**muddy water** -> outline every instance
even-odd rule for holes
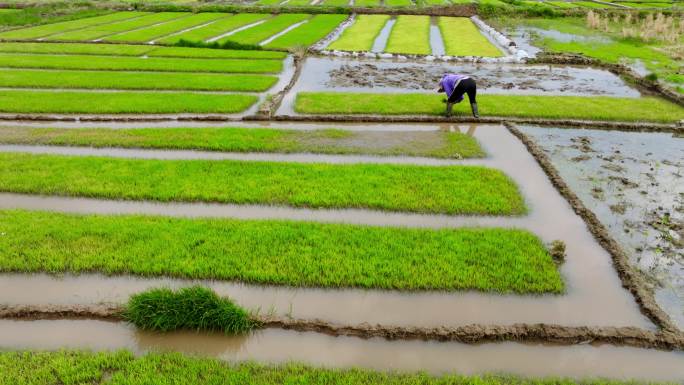
[[[607,227],[613,237],[620,242],[630,258],[630,262],[650,277],[659,304],[684,331],[684,138],[677,138],[665,133],[631,133],[615,131],[541,128],[529,126],[520,128],[535,139],[549,154],[562,176],[583,201]]]
[[[437,292],[404,293],[375,290],[329,290],[255,286],[227,283],[212,283],[218,291],[235,299],[241,304],[250,308],[272,309],[279,315],[289,314],[297,318],[319,318],[330,321],[355,324],[365,322],[391,325],[452,326],[480,323],[510,324],[515,323],[554,323],[563,325],[630,326],[653,328],[652,324],[641,314],[632,297],[622,288],[609,256],[594,240],[583,222],[551,185],[547,177],[521,143],[502,126],[461,126],[462,131],[471,131],[491,156],[479,163],[501,169],[517,182],[531,210],[530,215],[521,218],[433,216],[358,210],[310,210],[281,207],[192,204],[166,204],[51,198],[5,194],[0,196],[0,208],[23,208],[88,213],[144,213],[179,216],[219,216],[243,218],[277,218],[327,222],[418,227],[496,226],[527,228],[547,242],[561,238],[567,245],[567,260],[560,269],[567,286],[567,294],[558,296],[504,296],[470,292],[449,293]],[[90,302],[108,299],[100,296],[114,296],[113,301],[119,301],[138,288],[164,284],[177,285],[190,283],[177,281],[137,280],[131,278],[101,279],[95,277],[54,279],[43,276],[28,277],[4,275],[1,280],[0,302],[47,303],[65,298]],[[59,290],[69,291],[56,295]]]
[[[445,47],[443,39],[438,24],[438,18],[434,16],[431,17],[430,32],[430,38],[431,52],[433,56],[441,56],[445,55]]]
[[[378,53],[384,52],[392,29],[396,22],[396,18],[392,16],[392,18],[388,20],[383,28],[375,40],[371,49],[371,52]]]
[[[229,337],[224,335],[187,332],[160,334],[138,331],[126,324],[100,321],[15,321],[2,320],[0,324],[0,349],[8,350],[25,349],[39,349],[56,350],[65,348],[103,350],[127,349],[139,354],[151,351],[177,351],[213,357],[229,361],[255,360],[268,363],[301,362],[316,366],[335,367],[359,367],[380,370],[405,371],[424,371],[434,374],[456,373],[469,375],[495,372],[531,376],[603,377],[630,379],[681,381],[684,377],[684,354],[680,352],[667,352],[623,347],[583,345],[567,346],[533,345],[513,343],[492,343],[477,345],[415,341],[387,341],[375,338],[366,340],[352,337],[332,337],[315,333],[267,329],[248,336]]]
[[[350,164],[363,163],[403,164],[424,165],[441,165],[470,164],[479,163],[475,160],[454,160],[423,157],[392,156],[352,155],[338,155],[295,153],[291,154],[269,153],[229,153],[210,151],[140,149],[78,147],[58,146],[14,145],[0,145],[0,153],[23,153],[80,156],[99,156],[134,159],[188,160],[232,160],[255,161],[314,163]]]
[[[444,73],[466,73],[477,79],[478,92],[498,94],[586,96],[590,95],[628,97],[640,97],[639,91],[626,84],[622,79],[606,70],[574,66],[468,63],[411,63],[386,60],[375,60],[371,61],[356,58],[308,57],[305,62],[302,73],[294,88],[286,95],[278,112],[282,115],[295,115],[293,107],[296,95],[301,92],[328,92],[332,89],[337,92],[400,93],[429,93],[433,92]]]

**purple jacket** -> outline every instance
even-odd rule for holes
[[[439,85],[446,93],[448,98],[450,98],[456,88],[461,81],[470,77],[466,75],[456,74],[445,74],[440,81]],[[463,101],[463,95],[458,101],[457,102]]]

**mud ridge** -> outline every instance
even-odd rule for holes
[[[547,343],[565,345],[593,343],[667,350],[684,350],[684,335],[669,331],[655,332],[633,327],[570,327],[548,324],[483,325],[475,324],[457,327],[441,327],[433,328],[372,325],[364,323],[356,325],[342,325],[320,320],[293,319],[284,317],[256,316],[255,320],[261,324],[261,328],[270,328],[318,333],[334,336],[358,337],[363,339],[380,338],[388,340],[412,340],[450,342],[469,344],[476,344],[509,341],[525,343]],[[16,306],[0,305],[0,318],[21,320],[91,319],[113,321],[124,321],[123,313],[124,308],[118,305],[101,304],[97,305],[70,305]]]
[[[448,118],[441,116],[415,115],[411,116],[407,115],[386,116],[380,115],[278,115],[273,118],[277,121],[306,122],[341,122],[364,123],[470,123],[493,124],[503,124],[507,122],[553,126],[615,130],[647,132],[665,132],[680,133],[684,132],[684,126],[675,124],[657,123],[635,122],[599,121],[567,119],[523,118],[519,118],[484,116],[477,118],[466,116],[461,116]]]
[[[271,119],[275,114],[285,96],[293,89],[299,79],[300,78],[306,56],[306,52],[302,54],[294,54],[293,57],[294,62],[293,64],[295,68],[293,75],[289,83],[280,91],[274,95],[271,99],[264,102],[254,116],[247,116],[242,119],[245,120],[256,120]]]
[[[582,65],[596,67],[604,69],[624,78],[629,82],[635,85],[642,91],[649,93],[656,93],[670,101],[684,107],[684,94],[681,94],[662,84],[656,81],[649,80],[641,76],[627,66],[620,64],[607,63],[600,60],[577,54],[571,54],[545,53],[539,54],[536,58],[527,61],[531,64],[552,64],[575,65]]]
[[[610,236],[607,230],[594,213],[587,208],[561,177],[541,147],[510,123],[504,123],[508,130],[514,135],[519,138],[547,175],[552,184],[568,202],[577,215],[583,218],[588,228],[596,240],[611,256],[615,268],[622,282],[623,287],[631,292],[643,313],[658,326],[664,330],[676,334],[680,339],[684,337],[684,333],[680,331],[665,312],[657,304],[653,294],[648,288],[644,279],[629,263],[629,259],[618,243]]]

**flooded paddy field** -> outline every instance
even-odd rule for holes
[[[682,180],[684,167],[684,139],[670,133],[638,133],[614,131],[546,128],[527,126],[520,129],[535,140],[548,154],[561,175],[585,203],[607,227],[614,238],[619,241],[630,258],[630,262],[649,278],[658,303],[665,309],[680,328],[684,328],[684,219],[684,184]]]
[[[466,374],[503,373],[526,376],[589,378],[600,377],[657,381],[678,381],[684,378],[684,355],[680,352],[670,352],[603,345],[596,346],[590,345],[559,346],[539,344],[499,343],[468,345],[456,343],[412,341],[388,341],[376,338],[332,337],[316,333],[268,329],[245,336],[227,336],[219,334],[187,332],[177,332],[161,334],[140,331],[124,323],[100,321],[57,320],[51,321],[20,321],[0,320],[0,350],[32,349],[36,350],[85,349],[100,351],[126,349],[138,354],[154,351],[177,351],[189,354],[213,357],[229,361],[255,360],[266,363],[305,362],[310,365],[343,368],[353,367],[398,372],[424,371],[436,375],[451,373]]]
[[[454,293],[400,293],[387,291],[295,289],[212,282],[205,282],[220,293],[231,297],[244,306],[255,309],[273,309],[279,314],[290,314],[299,318],[316,318],[353,324],[366,322],[384,324],[432,326],[484,323],[504,324],[545,322],[564,325],[633,326],[649,329],[654,327],[640,312],[630,294],[622,288],[609,256],[596,242],[580,217],[574,214],[566,201],[560,196],[536,162],[519,141],[502,126],[462,125],[449,128],[474,135],[489,157],[462,161],[475,165],[484,165],[502,170],[517,182],[531,210],[529,215],[518,218],[496,217],[467,217],[378,212],[369,210],[318,210],[265,206],[130,202],[4,194],[0,200],[0,207],[83,213],[116,214],[147,214],[192,217],[221,217],[251,219],[282,219],[370,225],[436,228],[453,228],[466,226],[509,227],[528,229],[548,243],[558,239],[566,243],[568,257],[560,267],[568,291],[562,295],[532,296],[512,296],[490,295],[472,292]],[[17,276],[3,276],[0,281],[6,289],[0,297],[6,303],[49,304],[62,298],[68,303],[108,301],[120,302],[133,292],[159,284],[175,287],[190,283],[176,280],[150,280],[130,278],[106,278],[95,276],[55,278],[44,276]],[[365,125],[366,130],[382,127],[387,130],[401,130],[417,126]],[[422,125],[422,129],[440,130],[438,126]]]

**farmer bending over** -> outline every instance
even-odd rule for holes
[[[446,101],[446,116],[450,117],[454,103],[459,103],[464,99],[463,95],[467,93],[471,106],[473,117],[479,118],[478,108],[476,101],[476,83],[473,79],[466,75],[456,74],[445,74],[439,83],[439,87],[438,92],[446,92],[448,98]]]

